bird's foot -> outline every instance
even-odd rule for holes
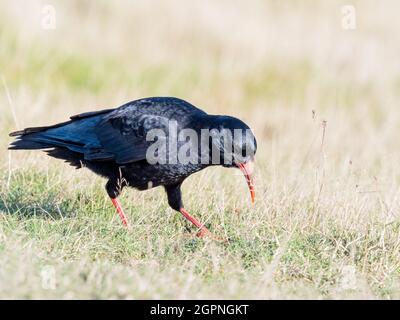
[[[202,224],[196,219],[192,216],[183,208],[181,208],[180,211],[184,217],[192,223],[198,228],[199,228],[197,233],[196,234],[197,237],[202,238],[207,237],[214,240],[219,241],[224,241],[227,239],[224,239],[215,235],[211,232]]]
[[[196,234],[197,237],[201,238],[205,238],[205,237],[209,238],[213,240],[222,242],[227,240],[223,238],[218,236],[211,232],[205,227],[203,226]]]
[[[200,229],[196,234],[196,236],[200,238],[204,238],[204,237],[209,235],[212,234],[206,227],[204,227]]]

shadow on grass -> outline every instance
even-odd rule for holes
[[[73,216],[73,208],[69,205],[67,200],[59,201],[56,196],[52,195],[41,196],[33,200],[34,195],[29,199],[23,197],[19,197],[13,194],[7,194],[6,196],[0,198],[0,211],[10,215],[14,215],[22,218],[41,217],[39,218],[59,219]]]
[[[9,187],[3,187],[4,192],[0,193],[0,211],[5,214],[14,215],[23,218],[38,217],[51,219],[53,220],[72,216],[74,211],[74,203],[76,202],[71,199],[64,199],[62,196],[62,189],[48,187],[47,182],[48,177],[45,173],[19,172],[15,174]]]

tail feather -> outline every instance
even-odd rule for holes
[[[17,138],[9,145],[8,149],[13,150],[18,150],[25,149],[29,150],[38,149],[63,148],[67,149],[73,153],[76,153],[92,157],[97,151],[103,149],[97,137],[94,129],[98,123],[102,120],[102,115],[113,110],[107,109],[94,112],[89,112],[74,116],[68,121],[49,126],[36,127],[32,127],[17,131],[12,132],[8,135]],[[61,155],[61,151],[58,151],[56,155]],[[56,153],[52,152],[51,156],[54,156]]]
[[[40,141],[37,137],[37,133],[47,130],[48,127],[35,127],[31,128],[27,128],[23,130],[16,131],[9,134],[10,137],[16,137],[16,139],[9,145],[8,150],[20,150],[24,149],[28,150],[43,149],[51,147],[52,146],[44,141]]]
[[[51,134],[50,132],[44,131],[39,131],[35,133],[24,134],[17,136],[17,139],[11,143],[8,149],[13,150],[18,150],[25,149],[29,150],[38,149],[45,149],[55,147],[62,147],[67,148],[75,152],[84,153],[85,145],[82,143],[68,139],[68,137],[63,138],[59,136]]]
[[[28,135],[29,134],[41,132],[51,129],[64,126],[72,122],[73,121],[67,121],[65,122],[64,122],[49,126],[33,127],[25,128],[25,129],[12,132],[8,135],[11,137]]]
[[[9,135],[10,137],[21,136],[33,133],[44,131],[48,129],[48,127],[32,127],[30,128],[25,128],[27,129],[11,132]]]
[[[8,149],[11,150],[24,150],[22,149],[29,150],[44,149],[49,148],[52,146],[44,143],[33,141],[21,139],[19,139],[14,141],[9,145]]]
[[[12,132],[9,135],[10,137],[27,135],[28,134],[46,131],[46,130],[61,127],[69,124],[77,120],[88,118],[110,112],[116,109],[105,109],[103,110],[95,111],[82,113],[77,115],[71,116],[69,121],[67,121],[48,126],[34,127],[25,128],[25,129]]]

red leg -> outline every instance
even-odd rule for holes
[[[118,213],[120,217],[123,224],[129,229],[130,229],[130,226],[126,216],[124,212],[118,199],[116,198],[111,198],[111,200],[113,204],[117,210]]]
[[[192,216],[183,208],[181,208],[180,211],[182,215],[199,229],[199,230],[196,235],[199,237],[203,237],[207,235],[208,235],[217,240],[221,240],[213,234],[202,224],[196,219]]]

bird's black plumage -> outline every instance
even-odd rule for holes
[[[11,133],[10,136],[15,136],[16,140],[11,143],[8,149],[45,149],[48,155],[66,161],[77,168],[86,167],[98,174],[108,179],[106,189],[110,197],[114,199],[119,195],[123,187],[128,186],[143,190],[158,186],[164,186],[168,195],[168,202],[172,208],[179,211],[183,206],[181,196],[181,184],[187,176],[212,164],[206,163],[160,163],[150,164],[145,154],[153,141],[147,141],[146,137],[150,130],[159,129],[166,133],[164,139],[168,140],[171,121],[175,121],[178,131],[187,127],[198,133],[203,129],[248,129],[248,126],[238,119],[226,116],[217,116],[209,115],[200,109],[181,99],[169,97],[155,97],[136,100],[125,104],[118,108],[84,113],[70,117],[69,121],[46,127],[29,128]],[[254,136],[249,140],[243,140],[242,150],[245,143],[255,154],[256,144]],[[169,150],[165,150],[166,156],[170,156]]]

